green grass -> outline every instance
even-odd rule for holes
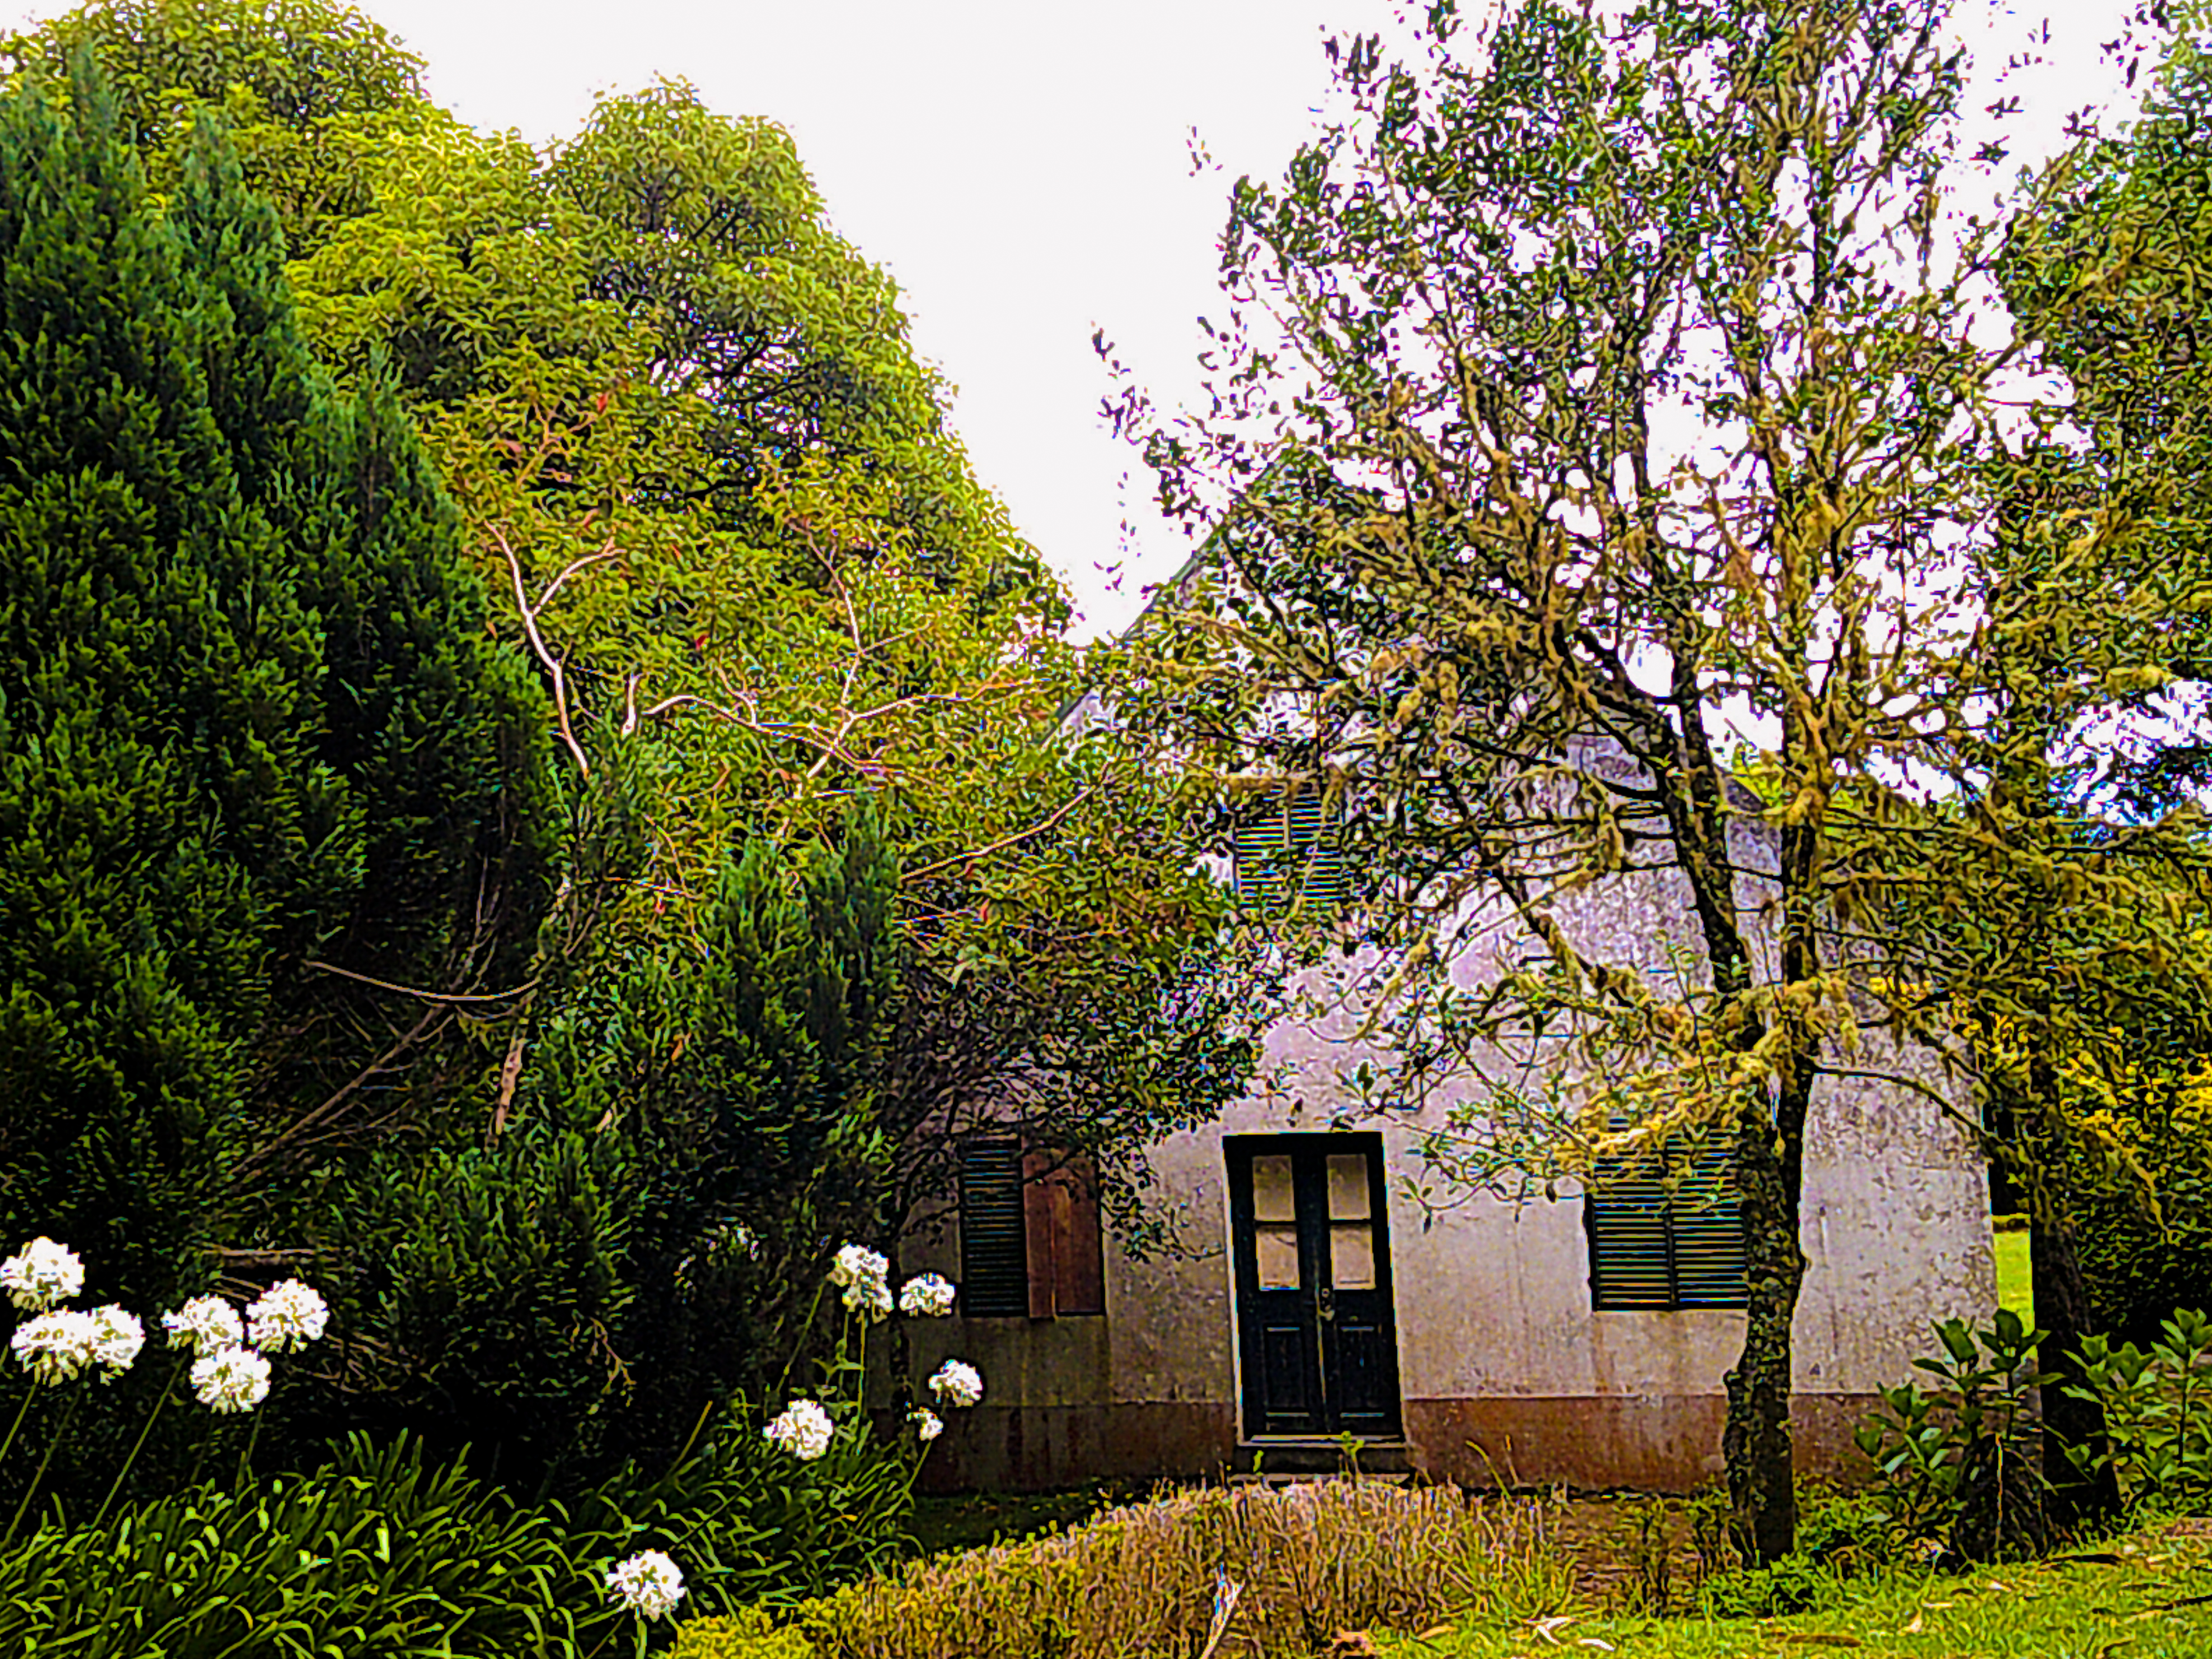
[[[2203,1659],[2212,1653],[2212,1538],[2146,1534],[2044,1562],[1984,1569],[1958,1578],[1903,1574],[1869,1587],[1864,1597],[1826,1612],[1763,1620],[1588,1618],[1528,1621],[1510,1628],[1427,1632],[1418,1637],[1376,1637],[1380,1651],[1394,1659],[1533,1659],[1541,1655],[1617,1653],[1626,1659],[1775,1659],[1781,1656],[1849,1650],[1869,1659]]]
[[[2021,1229],[1997,1231],[1993,1234],[1998,1306],[2014,1310],[2032,1327],[2033,1323],[2033,1298],[2027,1230]]]

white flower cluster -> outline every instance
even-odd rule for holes
[[[37,1382],[55,1387],[71,1379],[94,1363],[100,1332],[91,1315],[72,1310],[44,1312],[18,1327],[10,1341],[15,1354]]]
[[[764,1436],[769,1441],[790,1451],[800,1462],[812,1462],[827,1453],[835,1433],[835,1425],[824,1407],[811,1400],[795,1399],[788,1403],[784,1412],[765,1426]]]
[[[975,1367],[961,1360],[948,1358],[928,1381],[927,1387],[942,1403],[953,1407],[967,1407],[978,1404],[983,1394],[983,1381]]]
[[[608,1572],[607,1588],[617,1601],[647,1620],[653,1620],[672,1611],[685,1593],[680,1571],[669,1555],[659,1551],[647,1551],[625,1560]]]
[[[170,1346],[190,1346],[196,1356],[204,1357],[222,1350],[244,1346],[244,1326],[235,1308],[218,1296],[205,1295],[188,1300],[180,1310],[161,1315],[161,1322]]]
[[[911,1408],[908,1414],[908,1421],[915,1425],[920,1442],[926,1444],[938,1437],[943,1432],[944,1424],[935,1413],[927,1407],[916,1406]]]
[[[101,1382],[112,1382],[134,1363],[146,1340],[142,1322],[118,1304],[109,1304],[95,1310],[88,1316],[94,1326],[93,1362],[102,1369]]]
[[[889,1281],[890,1265],[884,1255],[858,1244],[848,1244],[839,1250],[830,1270],[831,1281],[843,1287],[842,1304],[849,1311],[863,1313],[872,1321],[879,1321],[893,1311],[894,1301]]]
[[[0,1285],[18,1310],[40,1313],[75,1297],[82,1289],[84,1275],[82,1262],[75,1254],[50,1238],[40,1237],[24,1247],[21,1253],[0,1263]]]
[[[215,1349],[194,1361],[189,1378],[199,1401],[218,1413],[239,1413],[252,1409],[268,1395],[271,1370],[268,1358],[250,1347],[233,1346]]]
[[[194,1357],[189,1380],[200,1403],[218,1413],[244,1412],[256,1407],[268,1395],[271,1373],[266,1354],[301,1348],[324,1335],[330,1312],[321,1295],[296,1279],[276,1285],[246,1309],[245,1316],[219,1296],[206,1295],[189,1299],[182,1307],[161,1317],[170,1346],[191,1348]]]
[[[282,1352],[305,1346],[323,1335],[329,1316],[327,1305],[317,1291],[295,1279],[276,1285],[245,1310],[248,1342],[264,1352]]]
[[[899,1311],[908,1316],[939,1317],[948,1316],[953,1311],[956,1288],[951,1282],[936,1273],[925,1273],[908,1280],[899,1293]]]
[[[139,1322],[118,1305],[111,1304],[88,1313],[54,1306],[81,1291],[85,1275],[82,1261],[72,1251],[48,1238],[40,1237],[0,1266],[0,1282],[17,1308],[35,1312],[12,1334],[10,1349],[36,1382],[55,1387],[96,1366],[103,1382],[112,1382],[133,1363],[145,1339]]]

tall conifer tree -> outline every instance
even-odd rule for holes
[[[311,963],[453,990],[512,967],[532,929],[537,865],[527,806],[544,729],[526,676],[483,639],[482,593],[458,553],[454,517],[407,427],[378,391],[341,401],[301,343],[281,276],[283,243],[270,210],[244,191],[227,143],[204,126],[167,211],[149,198],[106,89],[82,68],[62,95],[27,88],[0,106],[0,1237],[51,1232],[84,1251],[101,1274],[93,1291],[149,1304],[198,1287],[262,1097],[289,1079],[302,1032],[316,1030],[314,1070],[356,1074],[390,1040],[333,1001],[352,981]]]

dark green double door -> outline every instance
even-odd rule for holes
[[[1225,1141],[1245,1431],[1248,1437],[1331,1436],[1348,1432],[1369,1438],[1395,1439],[1401,1433],[1381,1136],[1364,1133],[1231,1137]]]

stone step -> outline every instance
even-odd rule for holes
[[[1338,1438],[1269,1437],[1241,1441],[1231,1469],[1232,1481],[1261,1480],[1270,1484],[1349,1474],[1353,1468]],[[1401,1481],[1412,1474],[1412,1446],[1403,1441],[1363,1441],[1357,1452],[1357,1469],[1361,1475]]]

